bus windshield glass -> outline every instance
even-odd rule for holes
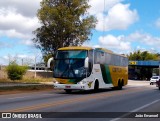
[[[85,50],[69,50],[65,51],[58,51],[56,57],[56,59],[63,59],[70,58],[68,59],[74,58],[75,59],[82,58],[86,58],[87,56],[87,51]]]
[[[59,78],[82,78],[86,77],[86,71],[87,71],[84,67],[84,63],[85,59],[87,56],[87,51],[81,50],[75,51],[75,50],[73,51],[58,51],[55,61],[54,72],[54,77]]]

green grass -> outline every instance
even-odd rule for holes
[[[5,92],[11,92],[12,93],[14,91],[33,91],[44,90],[53,89],[53,86],[51,85],[29,85],[25,86],[20,86],[6,87],[0,87],[0,93]]]
[[[6,87],[0,87],[0,91],[3,90],[16,90],[14,89],[19,90],[36,90],[47,89],[51,89],[52,88],[53,90],[53,86],[51,85],[29,85],[25,86],[20,86]]]
[[[28,91],[26,92],[31,91],[40,91],[47,90],[51,90],[53,89],[53,85],[48,85],[44,84],[42,85],[32,85],[20,86],[4,87],[0,87],[0,95],[3,94],[14,93]],[[25,78],[21,80],[14,80],[14,81],[7,79],[0,79],[0,85],[3,84],[7,84],[12,83],[10,84],[20,83],[35,84],[39,84],[43,82],[53,82],[53,78]]]
[[[0,69],[0,85],[3,84],[23,83],[32,84],[39,84],[43,82],[43,83],[46,82],[53,82],[53,78],[52,77],[50,78],[44,78],[37,75],[36,79],[35,77],[34,79],[34,74],[32,73],[28,73],[28,75],[24,75],[22,79],[20,80],[14,80],[14,81],[7,78],[7,75],[5,70],[4,67],[1,71]],[[53,89],[53,85],[47,85],[43,84],[45,85],[32,85],[20,86],[4,87],[0,87],[0,95],[3,94],[17,93],[18,91],[18,93],[21,92],[27,92],[25,91],[29,92],[36,91],[51,90]]]
[[[48,82],[53,82],[53,78],[24,78],[21,80],[14,80],[14,81],[7,79],[0,79],[0,83],[35,83]]]
[[[17,80],[14,82],[25,83],[35,83],[48,82],[53,82],[53,78],[25,78],[21,80]]]
[[[4,78],[5,79],[0,79],[0,83],[11,83],[14,82],[8,79]]]

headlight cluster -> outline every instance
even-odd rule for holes
[[[57,81],[54,82],[55,84],[59,84],[59,82]]]
[[[81,81],[76,84],[85,84],[87,82],[83,81]]]

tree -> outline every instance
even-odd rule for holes
[[[51,54],[47,54],[49,55],[43,55],[44,62],[47,67],[47,63],[50,58],[52,58],[53,55]]]
[[[49,55],[44,55],[43,57],[45,64],[46,67],[47,65],[47,63],[49,59],[53,57],[53,55],[51,54],[47,54]],[[52,70],[54,66],[54,59],[53,59],[50,64],[51,69],[50,67],[51,71]]]
[[[154,53],[151,53],[147,51],[142,51],[138,50],[134,52],[133,52],[128,55],[127,55],[129,59],[130,60],[134,60],[132,61],[139,60],[158,60],[158,54]],[[145,78],[149,79],[152,75],[152,70],[154,69],[147,67],[137,67],[139,68],[136,68],[140,70],[136,72],[135,70],[137,76],[138,76],[139,79],[147,79]],[[131,67],[128,68],[135,68],[135,66]]]
[[[88,14],[87,11],[90,7],[88,4],[88,0],[42,0],[41,5],[41,9],[38,10],[38,15],[37,13],[38,19],[39,19],[42,26],[38,28],[33,32],[36,36],[33,40],[33,41],[36,45],[43,53],[44,54],[49,54],[56,51],[57,49],[61,47],[72,46],[77,46],[82,45],[85,41],[89,40],[92,35],[91,30],[95,28],[96,22],[97,21],[95,17]]]
[[[133,52],[128,55],[127,55],[130,61],[131,60],[158,60],[158,54],[147,52],[149,51],[142,51],[138,50],[138,51]]]

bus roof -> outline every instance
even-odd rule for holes
[[[93,48],[92,47],[78,46],[72,46],[68,47],[64,47],[57,49],[60,50],[92,50]],[[95,48],[95,50],[98,50],[109,53],[121,56],[126,57],[126,56],[121,54],[117,54],[110,50],[103,48]]]
[[[78,46],[72,46],[70,47],[65,47],[57,49],[59,50],[89,50],[94,49],[90,47]]]
[[[95,48],[95,50],[99,50],[105,52],[112,54],[121,56],[126,57],[125,55],[121,54],[114,53],[114,52],[105,48]]]
[[[104,52],[113,53],[113,51],[103,48],[95,48],[96,50],[100,50]]]

